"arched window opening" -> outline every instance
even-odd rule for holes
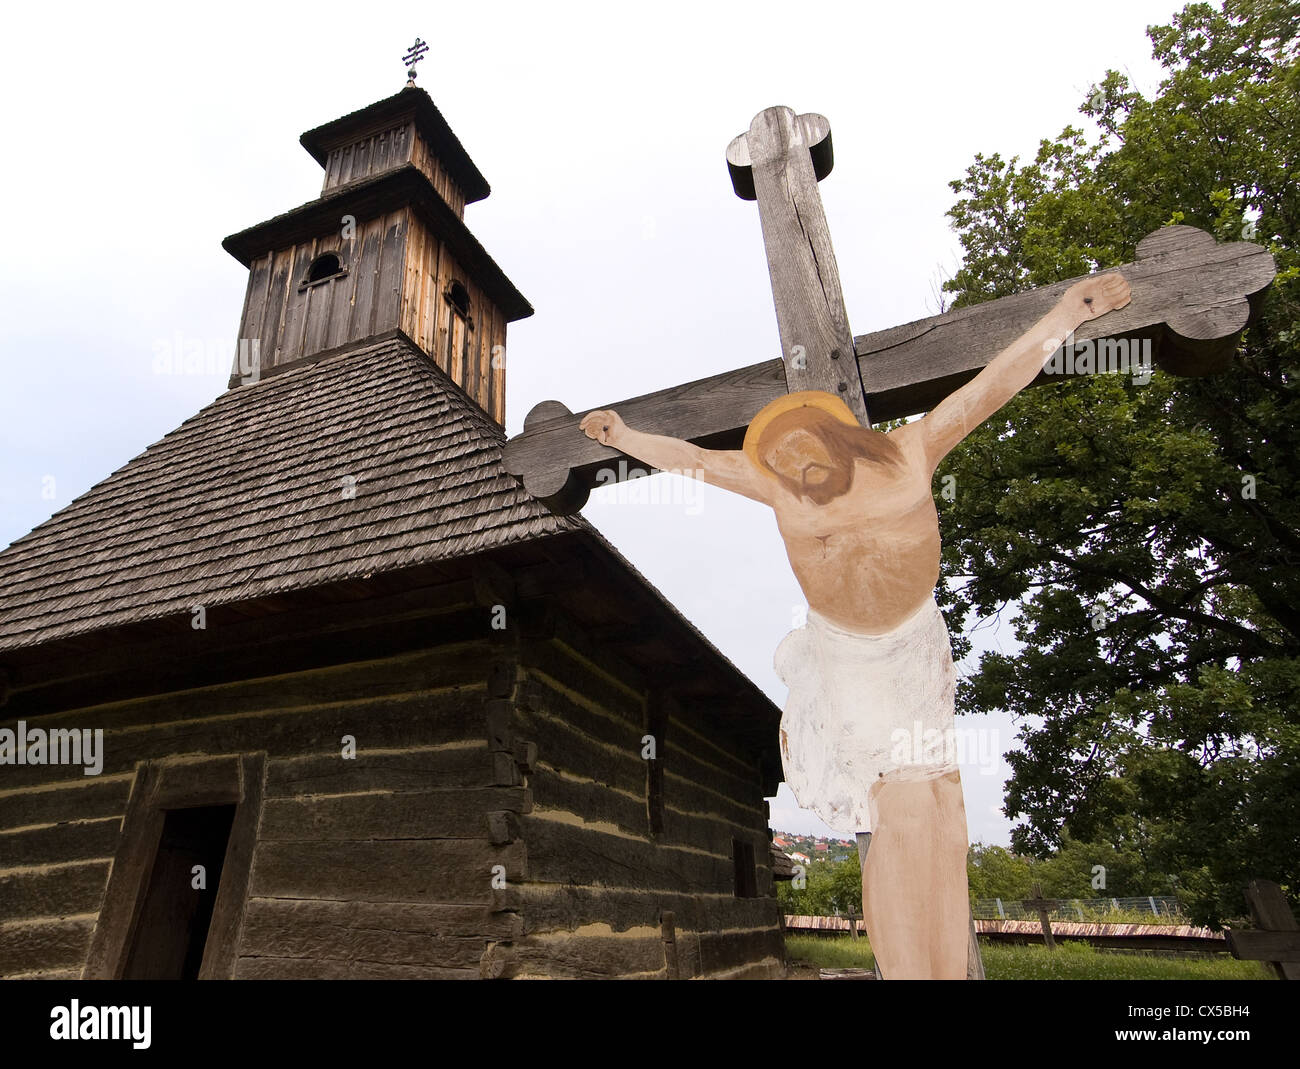
[[[458,313],[472,325],[470,317],[470,297],[466,286],[458,280],[453,280],[448,287],[445,295],[447,300]]]
[[[307,275],[302,284],[304,288],[319,283],[338,277],[346,273],[339,257],[335,252],[319,254],[312,262],[308,270]]]

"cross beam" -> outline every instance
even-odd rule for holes
[[[847,358],[848,326],[816,184],[830,169],[830,132],[824,118],[775,107],[757,115],[748,132],[733,140],[726,155],[737,195],[758,197],[782,342],[782,357],[607,405],[637,430],[688,440],[706,448],[739,448],[746,427],[760,409],[786,391],[821,388],[843,397],[861,420],[885,421],[927,411],[971,378],[1054,306],[1074,279],[852,338],[852,359]],[[1084,324],[1073,336],[1075,353],[1090,343],[1149,343],[1154,364],[1174,374],[1194,377],[1226,369],[1239,335],[1277,270],[1269,251],[1249,242],[1220,243],[1196,228],[1178,225],[1156,230],[1138,243],[1134,262],[1118,268],[1132,287],[1130,305]],[[580,417],[558,401],[544,401],[527,413],[523,432],[505,444],[502,463],[529,492],[560,514],[574,513],[584,505],[592,487],[642,469],[623,454],[586,437],[579,428]],[[1060,377],[1043,372],[1036,385]]]

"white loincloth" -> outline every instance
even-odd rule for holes
[[[844,834],[873,830],[876,820],[867,792],[878,779],[933,779],[956,769],[954,701],[956,678],[947,626],[932,596],[920,610],[891,633],[871,636],[844,630],[810,609],[806,625],[789,633],[776,650],[773,665],[790,690],[781,723],[784,776],[801,807],[815,811],[829,826]]]

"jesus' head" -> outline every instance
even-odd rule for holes
[[[884,433],[857,425],[846,405],[830,394],[806,394],[783,397],[756,416],[746,438],[746,451],[761,470],[777,478],[790,493],[822,506],[847,493],[852,484],[856,461],[860,458],[872,463],[895,465],[902,462],[901,451]]]

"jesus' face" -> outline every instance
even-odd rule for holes
[[[805,406],[781,413],[764,428],[757,446],[757,453],[763,465],[793,494],[818,505],[825,505],[847,493],[853,484],[856,460],[863,459],[874,464],[897,466],[903,464],[901,452],[891,438],[878,431],[841,422],[820,408]]]
[[[841,449],[826,424],[839,424],[830,416],[816,408],[800,408],[778,416],[764,431],[758,445],[758,452],[763,462],[791,493],[823,506],[846,493],[852,485],[855,456]]]

